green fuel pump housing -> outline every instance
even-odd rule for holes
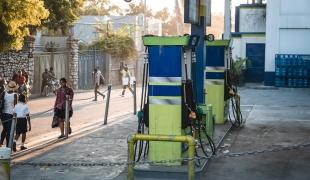
[[[184,46],[187,46],[189,41],[189,36],[171,37],[161,37],[153,36],[147,37],[143,37],[143,44],[147,47],[149,70],[148,78],[149,80],[148,84],[149,114],[149,134],[154,135],[182,135],[182,80],[184,57]],[[154,161],[169,160],[180,159],[182,155],[182,145],[178,142],[149,142],[149,160]],[[181,162],[174,162],[163,165],[181,165]]]
[[[225,73],[226,69],[229,69],[230,59],[230,50],[229,46],[230,42],[229,40],[216,40],[211,42],[206,41],[206,57],[207,59],[205,71],[205,89],[206,97],[205,95],[206,104],[211,104],[213,107],[213,112],[215,116],[215,124],[225,124],[226,120],[227,120],[228,106],[224,99],[225,93]]]

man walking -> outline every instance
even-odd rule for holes
[[[101,72],[98,68],[95,68],[93,73],[94,75],[94,87],[95,99],[92,101],[97,101],[97,94],[101,95],[103,98],[104,100],[105,96],[105,95],[99,91],[101,79],[103,82],[104,78]]]
[[[124,65],[123,70],[121,70],[122,77],[122,81],[123,89],[121,96],[124,97],[126,89],[128,88],[133,95],[134,92],[131,87],[130,80],[131,82],[131,74],[129,70],[128,69],[127,65]]]
[[[49,78],[49,74],[48,69],[44,69],[46,70],[42,73],[42,79],[41,90],[41,94],[43,94],[44,89],[48,82]]]

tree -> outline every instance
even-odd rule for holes
[[[141,0],[139,4],[130,3],[129,6],[129,7],[130,8],[126,9],[126,15],[135,16],[140,14],[144,14],[144,9],[145,7],[143,2]],[[152,10],[147,8],[145,11],[146,18],[147,17],[152,17],[153,15],[153,14]]]
[[[61,30],[63,34],[68,34],[69,26],[77,19],[78,19],[79,14],[79,9],[83,4],[84,0],[44,0],[44,4],[47,9],[48,9],[50,13],[48,19],[46,19],[43,23],[44,27],[45,26],[49,29],[56,31],[59,29]]]
[[[154,18],[160,20],[164,23],[168,21],[170,16],[171,16],[167,7],[166,7],[160,11],[157,11],[154,16]]]
[[[1,36],[0,45],[0,52],[6,51],[11,49],[20,50],[23,45],[24,37],[29,36],[29,26],[41,26],[41,20],[47,18],[49,14],[48,10],[44,8],[43,0],[2,0],[0,3],[0,38]]]
[[[103,15],[101,16],[107,15],[111,15],[111,13],[114,13],[121,14],[121,10],[118,6],[114,5],[111,5],[110,0],[85,0],[83,8],[80,9],[80,15]]]
[[[131,27],[129,26],[125,26],[123,27],[117,31],[109,32],[110,33],[104,32],[106,33],[103,32],[102,36],[99,41],[93,43],[91,47],[94,47],[102,49],[105,52],[109,53],[113,57],[121,59],[129,59],[131,60],[137,57],[137,51],[135,47],[135,43],[133,39],[129,36],[129,32],[131,31]]]

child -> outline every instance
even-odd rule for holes
[[[19,101],[15,106],[13,110],[13,112],[16,116],[17,117],[16,132],[16,136],[13,145],[13,151],[16,151],[16,142],[19,138],[20,134],[22,134],[22,143],[20,147],[21,150],[24,150],[28,148],[23,144],[25,144],[27,128],[27,122],[28,120],[29,127],[29,131],[31,131],[31,125],[29,113],[29,109],[27,105],[26,104],[26,99],[25,95],[21,94],[19,96]]]

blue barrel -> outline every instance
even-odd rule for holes
[[[301,78],[297,80],[297,87],[302,88],[303,86],[303,79]]]
[[[276,67],[280,65],[279,59],[280,61],[280,55],[276,54],[275,57],[275,65]]]
[[[293,68],[287,68],[287,77],[292,77],[293,75]]]
[[[303,70],[303,77],[306,78],[308,77],[308,70],[309,69],[305,68]]]
[[[298,77],[301,77],[302,79],[303,75],[303,69],[301,68],[299,68],[297,69],[298,73]]]
[[[309,81],[306,77],[303,82],[303,84],[304,88],[308,88],[309,86]]]
[[[295,77],[293,80],[293,86],[291,87],[297,87],[297,79]]]
[[[277,67],[275,69],[275,74],[276,76],[280,76],[280,72],[281,68]]]
[[[287,68],[282,68],[282,73],[280,74],[284,77],[287,76]]]

